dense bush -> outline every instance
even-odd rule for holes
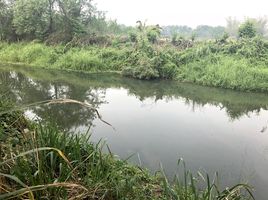
[[[132,61],[132,66],[125,66],[122,71],[122,74],[126,76],[132,77],[140,79],[144,79],[148,80],[157,78],[159,77],[159,73],[152,64],[152,60],[145,54],[138,53],[136,54],[134,53],[130,56],[133,58]]]

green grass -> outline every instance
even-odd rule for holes
[[[97,46],[74,47],[70,45],[63,46],[59,45],[55,46],[47,46],[43,44],[33,43],[16,43],[10,44],[4,43],[0,43],[0,58],[1,62],[21,63],[36,67],[40,67],[58,69],[88,72],[96,72],[113,71],[122,72],[123,75],[136,78],[149,80],[158,78],[165,79],[175,79],[184,82],[191,82],[203,85],[247,91],[257,91],[268,92],[268,42],[260,38],[252,38],[254,39],[239,40],[235,41],[231,40],[224,43],[216,41],[201,42],[197,43],[192,47],[184,49],[178,49],[170,45],[162,46],[155,44],[151,44],[145,41],[134,44],[128,44],[117,46],[110,45],[105,47]]]
[[[268,67],[263,65],[253,66],[247,59],[226,55],[217,55],[194,62],[185,65],[180,68],[177,78],[178,80],[186,82],[191,82],[195,83],[209,86],[213,86],[232,89],[243,90],[243,91],[250,90],[254,90],[263,91],[267,92],[268,88]]]
[[[169,182],[165,176],[163,169],[153,175],[147,170],[130,164],[125,160],[120,160],[110,152],[109,147],[107,155],[103,153],[103,149],[106,148],[106,144],[100,141],[99,143],[92,143],[88,133],[78,135],[70,133],[62,132],[50,125],[44,124],[33,124],[26,129],[16,129],[16,132],[21,134],[12,135],[14,129],[10,129],[5,133],[10,135],[10,138],[16,139],[16,143],[9,142],[9,139],[0,140],[1,146],[5,148],[1,151],[0,170],[0,199],[106,199],[110,200],[117,199],[165,199],[188,200],[214,200],[218,199],[226,200],[251,199],[251,191],[250,187],[244,184],[239,184],[221,191],[217,184],[217,175],[212,179],[207,175],[203,175],[199,173],[194,177],[192,173],[186,169],[185,163],[180,159],[177,166],[183,170],[183,176],[176,176],[173,182]],[[6,114],[17,116],[14,112],[10,112],[10,107],[6,101],[2,108],[2,121],[6,121],[7,126],[14,124]]]

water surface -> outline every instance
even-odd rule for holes
[[[123,159],[134,153],[131,162],[147,167],[153,171],[158,170],[161,162],[169,178],[176,173],[177,167],[176,163],[179,158],[183,158],[186,162],[189,169],[194,170],[200,170],[212,174],[217,170],[220,174],[221,182],[224,186],[247,180],[254,186],[256,199],[265,200],[268,195],[268,132],[266,128],[268,121],[268,94],[239,92],[228,90],[205,87],[169,81],[140,81],[121,77],[116,74],[84,74],[80,73],[38,70],[22,67],[1,66],[0,71],[0,88],[18,104],[26,104],[39,101],[58,98],[69,98],[88,102],[98,109],[104,119],[113,125],[116,131],[98,120],[95,113],[77,105],[57,105],[41,106],[29,109],[25,113],[30,117],[41,119],[55,123],[61,128],[68,131],[73,131],[83,134],[91,126],[92,140],[97,141],[105,139],[112,151]]]

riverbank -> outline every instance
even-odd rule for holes
[[[77,47],[70,45],[64,45],[49,46],[37,43],[14,43],[10,44],[4,43],[0,43],[0,58],[1,62],[20,63],[34,67],[89,72],[104,72],[108,71],[119,72],[123,75],[135,78],[148,80],[153,79],[172,79],[184,82],[189,82],[204,85],[246,91],[255,91],[268,92],[268,42],[260,38],[254,38],[252,39],[242,39],[235,41],[233,40],[221,42],[217,41],[197,42],[192,46],[184,49],[178,48],[169,44],[161,45],[156,44],[128,43],[105,46],[89,46]]]
[[[125,160],[118,159],[103,142],[96,143],[92,143],[88,134],[82,135],[78,135],[60,131],[51,125],[46,123],[38,124],[28,121],[23,117],[22,113],[13,107],[5,96],[1,94],[0,109],[1,116],[0,133],[1,153],[0,172],[1,184],[0,195],[0,199],[14,199],[19,198],[42,199],[46,198],[53,199],[150,199],[194,199],[198,200],[219,199],[247,199],[249,187],[242,184],[237,185],[221,192],[217,184],[217,176],[213,179],[199,174],[194,178],[193,174],[185,169],[185,164],[181,161],[177,161],[183,170],[184,177],[176,178],[174,183],[169,182],[165,176],[162,170],[154,175],[147,170],[137,166],[131,165]],[[105,154],[103,152],[104,148],[108,148],[109,153]]]

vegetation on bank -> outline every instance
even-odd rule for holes
[[[179,39],[173,44],[170,42],[164,42],[163,44],[150,42],[145,34],[141,32],[137,36],[137,40],[132,42],[130,38],[124,42],[113,40],[113,43],[108,45],[84,45],[74,40],[66,45],[49,46],[41,43],[0,43],[0,58],[1,62],[21,63],[37,67],[42,67],[56,69],[74,70],[87,72],[106,71],[120,71],[123,75],[141,79],[173,79],[185,82],[191,82],[209,86],[214,86],[239,90],[268,91],[268,43],[266,40],[256,36],[251,38],[242,37],[238,40],[234,40],[228,39],[224,36],[218,40],[203,42],[192,42],[187,40]]]
[[[139,167],[128,164],[126,160],[120,160],[111,153],[107,154],[102,153],[105,146],[101,141],[96,144],[91,143],[89,135],[77,135],[60,131],[49,124],[35,124],[26,120],[20,111],[10,111],[14,110],[7,99],[1,97],[1,117],[0,132],[2,137],[0,139],[1,149],[0,172],[0,199],[16,199],[20,198],[35,199],[139,199],[181,199],[185,200],[192,199],[199,200],[226,199],[230,200],[239,199],[248,199],[252,198],[250,189],[247,185],[239,184],[221,191],[220,187],[217,184],[217,175],[212,181],[208,176],[204,176],[199,173],[195,178],[192,173],[186,170],[184,162],[183,165],[183,178],[181,179],[177,175],[172,185],[166,178],[162,170],[154,175],[150,174],[147,170]]]
[[[33,0],[20,0],[14,1],[0,0],[0,53],[0,62],[22,63],[38,67],[83,71],[87,72],[98,71],[120,71],[123,75],[141,79],[174,79],[185,82],[191,82],[204,85],[243,90],[268,91],[268,55],[267,28],[268,20],[264,17],[253,19],[248,18],[242,24],[235,19],[228,18],[226,27],[219,27],[199,26],[194,30],[188,27],[171,26],[162,28],[158,25],[154,26],[149,26],[137,20],[137,27],[128,27],[118,24],[114,21],[107,21],[104,12],[99,11],[92,0],[75,1],[71,0],[41,0],[37,2]],[[206,41],[200,41],[199,35],[207,39]]]

